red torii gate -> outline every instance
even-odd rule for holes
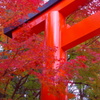
[[[77,7],[84,4],[89,0],[62,0],[44,12],[30,21],[31,22],[27,22],[31,25],[30,28],[31,30],[32,28],[32,33],[40,33],[41,31],[45,31],[45,37],[46,45],[52,47],[57,46],[55,47],[59,47],[58,48],[54,55],[57,59],[63,58],[66,59],[65,54],[66,56],[65,51],[75,46],[80,43],[93,37],[99,34],[100,34],[100,12],[95,13],[97,14],[92,15],[87,18],[86,18],[80,22],[70,27],[68,27],[65,21],[65,17],[67,16],[77,9],[79,8]],[[65,99],[65,96],[63,95],[59,95],[61,96],[57,97],[53,95],[52,94],[48,95],[48,87],[42,86],[41,95],[41,100],[62,100],[67,100],[67,98]],[[16,35],[21,31],[23,27],[21,27],[13,31],[12,32],[12,37],[15,38],[16,38]],[[57,64],[53,65],[56,66],[56,65]]]

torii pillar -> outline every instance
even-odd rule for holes
[[[66,55],[64,51],[61,47],[61,35],[62,31],[65,26],[65,20],[64,16],[60,13],[58,12],[60,11],[53,11],[49,13],[48,13],[47,17],[45,23],[46,21],[45,28],[45,35],[46,45],[52,47],[57,47],[57,50],[54,54],[54,58],[58,59],[58,60],[62,58],[62,59],[66,59]],[[66,96],[65,98],[65,95],[61,94],[60,93],[58,97],[51,94],[48,95],[49,91],[48,92],[48,87],[43,86],[41,93],[41,100],[65,100]],[[54,69],[59,66],[57,64],[60,62],[55,62],[55,64],[51,67],[54,67]]]
[[[28,22],[31,26],[30,25],[30,29],[32,29],[32,33],[38,33],[44,30],[45,32],[45,37],[46,45],[52,47],[56,46],[57,48],[57,50],[54,55],[55,58],[59,59],[61,58],[66,59],[65,52],[67,50],[89,39],[95,36],[100,34],[100,12],[97,12],[97,13],[86,18],[80,22],[70,27],[68,27],[65,21],[65,17],[67,16],[77,9],[78,9],[79,6],[82,5],[88,1],[89,0],[60,0],[60,2],[55,5],[38,16],[33,19],[29,22]],[[49,95],[48,88],[49,87],[43,86],[42,85],[41,94],[41,100],[68,100],[63,94],[59,94],[59,97],[56,96],[52,94]],[[13,31],[12,32],[12,36],[14,39],[23,28],[24,30],[23,26]],[[57,66],[56,62],[52,67],[56,68],[55,67]]]

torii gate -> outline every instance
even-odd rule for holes
[[[20,28],[17,27],[19,26],[12,28],[14,29],[6,28],[5,29],[5,34],[13,38],[17,37],[16,36],[20,31],[23,27],[21,25],[25,22],[26,22],[32,25],[31,26],[30,29],[32,29],[32,33],[39,33],[44,30],[45,32],[45,36],[46,44],[51,47],[55,47],[54,46],[58,47],[57,51],[56,51],[54,56],[58,59],[63,58],[67,59],[66,58],[65,55],[65,51],[93,37],[99,34],[100,34],[100,12],[97,12],[97,13],[86,18],[80,22],[70,27],[68,27],[65,21],[65,17],[67,16],[77,9],[78,9],[78,6],[83,5],[89,0],[51,0],[45,5],[47,6],[42,7],[40,14],[31,16],[31,21],[30,19],[25,21],[22,24],[21,22]],[[52,94],[48,95],[48,87],[42,86],[41,95],[41,100],[65,100],[65,96],[61,95],[58,97],[57,97],[53,95]],[[53,65],[56,66],[56,65],[57,64]]]

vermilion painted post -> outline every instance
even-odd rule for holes
[[[65,19],[62,14],[57,11],[53,11],[51,12],[47,15],[45,28],[45,32],[46,46],[49,46],[53,48],[53,47],[57,47],[57,51],[54,53],[54,57],[57,59],[62,59],[60,58],[66,59],[65,54],[66,53],[62,50],[61,45],[61,35],[62,29],[63,29],[65,25],[64,22],[65,24]],[[41,92],[41,100],[66,100],[68,99],[64,96],[66,95],[60,94],[59,93],[59,97],[56,96],[52,94],[47,94],[49,93],[48,88],[48,87],[43,86]],[[53,66],[50,67],[53,67],[55,69],[58,67],[59,63],[60,62],[56,61]]]

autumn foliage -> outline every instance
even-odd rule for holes
[[[28,99],[32,98],[32,100],[37,99],[38,94],[40,94],[40,84],[42,84],[49,87],[50,88],[50,92],[54,94],[55,95],[59,96],[60,92],[66,94],[65,89],[68,84],[69,83],[73,84],[72,79],[82,79],[82,78],[79,71],[82,67],[82,70],[86,71],[89,67],[89,63],[86,63],[90,60],[91,64],[95,64],[99,62],[100,60],[100,55],[98,50],[98,52],[91,49],[83,45],[82,44],[81,49],[77,50],[79,55],[75,56],[74,59],[71,59],[66,62],[67,61],[61,61],[66,59],[54,59],[54,52],[56,52],[56,47],[52,48],[48,47],[45,47],[44,43],[44,39],[42,34],[37,35],[33,33],[31,37],[26,33],[30,30],[26,30],[25,34],[23,32],[19,34],[16,38],[17,41],[10,39],[9,40],[8,37],[6,42],[2,40],[7,38],[2,37],[0,39],[1,39],[0,43],[3,48],[2,52],[0,52],[0,95],[2,99],[6,99],[5,98],[14,100],[22,99],[22,100],[26,98]],[[27,19],[27,14],[30,13],[39,12],[35,9],[42,5],[43,1],[41,0],[1,0],[0,3],[0,25],[4,27],[15,24],[18,24],[17,20],[22,18]],[[60,62],[59,66],[56,70],[52,67],[53,65],[56,61]],[[75,96],[71,93],[67,93],[68,97],[71,98]],[[27,40],[23,42],[19,43],[18,41],[23,41],[24,38],[28,39]],[[82,13],[79,15],[76,14],[75,18],[77,19]],[[39,83],[37,87],[34,88],[34,84],[36,86],[38,82]],[[87,55],[81,54],[83,53],[88,53]],[[89,55],[93,55],[93,57],[87,56]],[[27,24],[25,29],[28,29]],[[95,43],[100,44],[98,40],[97,42]],[[12,5],[14,7],[11,7],[11,3]],[[19,37],[22,35],[22,38]],[[90,80],[91,82],[91,77],[90,76]],[[93,81],[95,79],[93,78],[92,78]],[[99,8],[98,6],[97,11]],[[86,10],[85,8],[84,13]],[[75,20],[74,23],[76,23]],[[71,53],[73,53],[72,50]],[[82,53],[79,52],[83,51],[82,52]]]
[[[26,79],[26,81],[25,81],[20,84],[24,84],[27,82],[27,77],[31,76],[29,75],[33,75],[37,76],[41,84],[47,85],[50,89],[50,91],[56,95],[59,95],[60,91],[61,92],[65,93],[65,88],[66,86],[70,81],[73,78],[74,74],[76,75],[79,73],[75,70],[78,69],[81,67],[84,68],[88,67],[83,63],[87,60],[84,56],[80,56],[75,59],[71,60],[69,61],[71,62],[64,62],[59,65],[58,69],[55,69],[51,66],[58,60],[54,59],[53,55],[56,50],[56,48],[45,47],[44,45],[43,38],[40,36],[42,35],[34,35],[26,41],[21,43],[19,43],[13,40],[8,40],[7,42],[9,43],[1,42],[2,47],[3,45],[3,50],[4,51],[0,52],[0,79],[1,85],[3,82],[3,86],[1,86],[1,92],[3,95],[7,95],[9,87],[8,87],[11,82],[11,81],[15,80],[16,77],[18,77],[22,79]],[[12,95],[8,96],[10,98],[17,98],[16,95],[18,91],[17,87],[16,90],[13,89]],[[15,87],[18,86],[18,83],[16,83]],[[59,59],[60,62],[63,59]],[[58,85],[54,87],[55,84],[57,84]],[[13,88],[14,88],[12,85],[10,86]],[[20,96],[19,94],[18,99]],[[56,77],[56,78],[54,77],[55,75]],[[56,90],[58,91],[53,91]],[[70,97],[71,93],[69,96]]]
[[[31,13],[35,13],[40,12],[36,9],[41,6],[42,6],[43,2],[42,0],[0,0],[0,25],[4,27],[6,26],[10,26],[11,24],[14,25],[19,23],[21,21],[18,22],[19,19],[27,19],[28,18],[28,14]]]

